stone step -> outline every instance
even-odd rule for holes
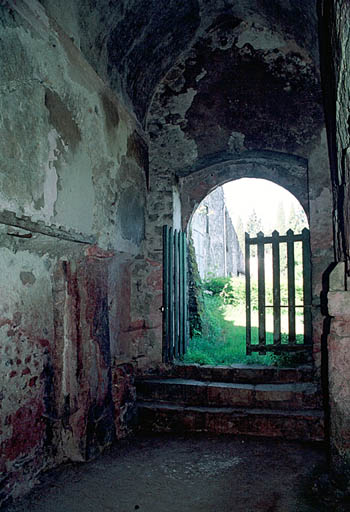
[[[308,365],[301,366],[297,368],[280,368],[271,366],[247,365],[239,364],[228,366],[221,366],[177,364],[163,370],[156,370],[147,376],[143,374],[143,378],[150,378],[163,377],[188,379],[201,381],[222,382],[257,384],[280,383],[309,382],[313,381],[313,368]]]
[[[138,417],[140,430],[156,432],[175,432],[179,433],[190,432],[197,432],[221,434],[258,436],[272,438],[280,438],[289,440],[324,441],[324,420],[322,411],[316,410],[289,411],[283,410],[230,408],[226,407],[207,407],[185,406],[177,404],[169,404],[158,402],[151,402],[137,401]]]
[[[218,382],[199,381],[189,379],[169,378],[167,379],[148,379],[137,381],[136,387],[138,399],[145,401],[155,401],[190,406],[235,407],[296,410],[303,409],[315,409],[321,407],[321,400],[315,384],[307,382],[280,384],[249,384]]]

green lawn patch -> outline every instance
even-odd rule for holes
[[[270,353],[263,355],[256,353],[246,356],[246,340],[245,311],[243,305],[225,304],[223,297],[217,294],[212,296],[204,294],[204,312],[202,316],[202,332],[196,332],[189,343],[188,349],[182,360],[186,363],[191,363],[215,365],[229,365],[237,363],[285,366],[295,366],[304,362],[304,354],[293,354],[277,355]],[[253,312],[252,319],[252,342],[258,342],[258,323],[257,312]],[[273,320],[272,315],[266,315],[266,325],[271,331],[267,331],[266,336],[267,344],[273,343],[273,335],[272,330]],[[285,313],[282,317],[282,330],[287,333],[287,316]],[[297,329],[302,333],[302,318],[298,319]]]

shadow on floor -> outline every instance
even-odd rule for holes
[[[312,486],[312,475],[325,464],[325,451],[322,444],[306,444],[295,442],[232,437],[184,436],[159,435],[155,436],[138,436],[132,439],[120,442],[98,459],[87,464],[68,464],[43,476],[41,483],[29,497],[6,508],[7,512],[130,512],[136,510],[144,512],[320,512],[324,509],[312,504],[312,499],[305,497],[305,490]]]

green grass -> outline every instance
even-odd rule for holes
[[[223,303],[223,298],[217,296],[205,296],[204,300],[205,306],[202,318],[202,332],[194,335],[190,341],[188,349],[183,359],[184,363],[193,363],[215,365],[228,365],[237,363],[287,366],[293,366],[303,362],[301,354],[277,356],[271,353],[263,355],[254,352],[251,356],[246,356],[246,339],[245,316],[244,308]],[[267,344],[273,343],[273,335],[272,331],[273,319],[272,314],[266,316],[266,326],[267,330],[266,337]],[[252,343],[258,343],[258,317],[255,310],[252,315]],[[282,332],[288,332],[287,316],[285,313],[282,317]],[[297,316],[297,332],[302,333],[302,317]]]

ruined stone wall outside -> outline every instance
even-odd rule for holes
[[[85,460],[94,456],[104,447],[128,431],[134,401],[133,368],[122,355],[122,337],[130,333],[137,311],[137,301],[131,289],[131,273],[136,258],[141,254],[145,231],[146,185],[148,156],[143,134],[134,118],[118,101],[83,58],[79,50],[53,19],[49,19],[40,3],[19,1],[10,6],[5,2],[0,7],[0,62],[1,66],[0,101],[0,150],[2,157],[0,167],[0,384],[1,413],[0,422],[0,503],[24,493],[33,485],[39,472],[65,460]]]
[[[232,221],[225,204],[224,192],[222,187],[219,187],[202,201],[191,219],[190,228],[195,249],[197,262],[200,275],[202,279],[215,276],[234,276],[243,271],[242,264],[242,252],[239,245],[236,233],[233,226]]]

